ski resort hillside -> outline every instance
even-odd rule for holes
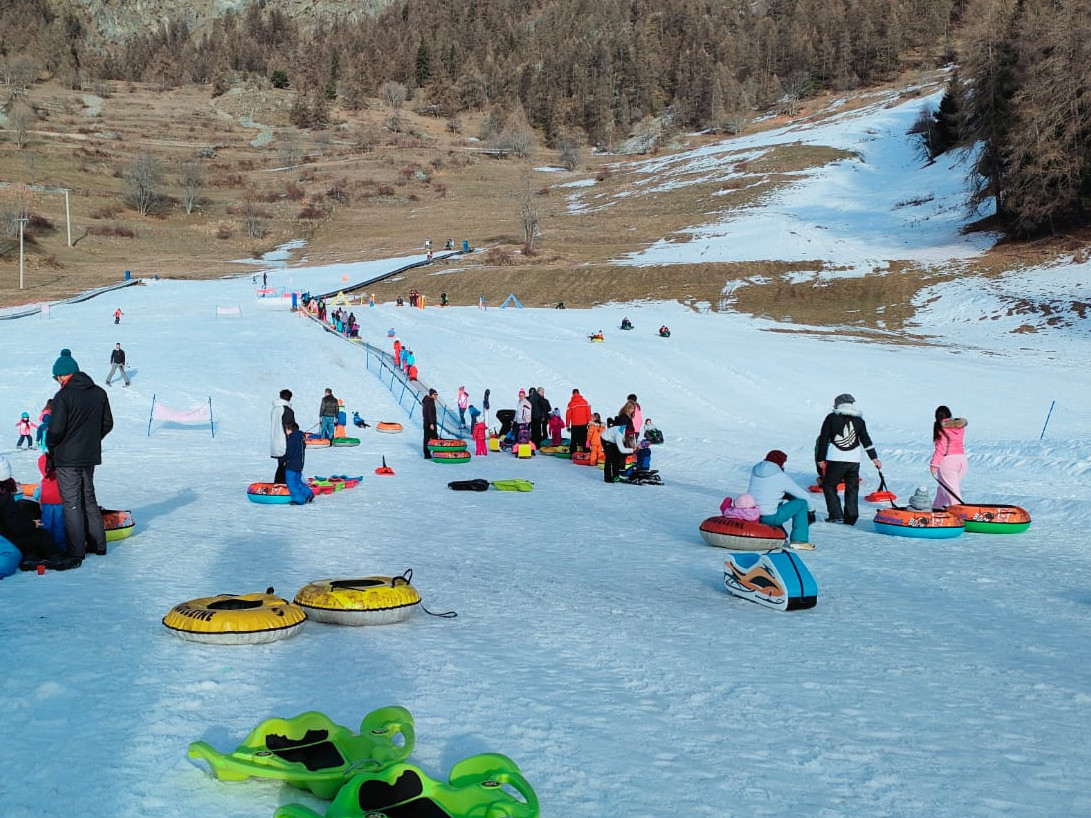
[[[1091,520],[1091,424],[1088,337],[1080,310],[1091,265],[1075,260],[1005,278],[965,278],[940,284],[921,301],[912,344],[893,331],[879,344],[843,331],[626,298],[594,310],[451,307],[400,308],[390,299],[352,303],[360,341],[349,340],[290,308],[293,293],[335,292],[422,256],[357,264],[288,266],[271,260],[217,281],[155,280],[0,322],[0,411],[13,444],[0,447],[18,483],[38,483],[38,453],[14,448],[21,412],[36,418],[57,387],[50,374],[62,347],[101,385],[116,343],[126,349],[131,386],[108,386],[114,424],[94,476],[101,506],[132,512],[133,533],[71,571],[17,572],[0,581],[1,692],[7,713],[0,801],[5,818],[72,815],[267,818],[295,803],[327,815],[329,800],[276,780],[221,781],[187,751],[194,741],[229,754],[264,720],[318,711],[354,731],[373,710],[400,705],[415,721],[411,763],[439,782],[469,756],[499,752],[518,765],[547,818],[697,816],[1053,816],[1087,814],[1091,680],[1084,655],[1091,633],[1091,557],[1083,541]],[[815,482],[814,439],[836,396],[849,392],[864,415],[895,501],[862,505],[857,525],[832,524],[817,493],[812,552],[798,552],[818,586],[813,608],[779,612],[726,592],[724,562],[732,552],[705,544],[698,526],[747,489],[751,468],[775,448],[787,454],[785,472],[803,487]],[[521,459],[503,451],[449,465],[423,459],[421,408],[401,380],[368,364],[396,340],[413,349],[421,385],[452,410],[461,385],[477,409],[489,389],[491,426],[532,385],[563,410],[576,387],[603,418],[614,416],[631,392],[665,439],[650,450],[663,485],[605,483],[601,471],[544,454]],[[224,594],[274,593],[288,600],[316,581],[406,574],[423,603],[404,621],[361,628],[308,621],[288,638],[261,644],[206,644],[179,639],[162,621],[176,605]],[[942,403],[965,419],[969,469],[960,489],[969,503],[1018,505],[1033,517],[1026,533],[929,540],[879,534],[874,512],[936,487],[929,472],[934,411]],[[300,427],[314,429],[326,387],[369,426],[348,428],[361,445],[307,449],[304,475],[361,478],[358,485],[299,506],[250,503],[248,485],[273,480],[270,415],[279,391],[289,388]],[[783,242],[788,207],[775,203],[764,234],[756,210],[737,244]],[[533,491],[455,492],[448,482],[530,480]],[[893,244],[916,242],[913,225],[890,218],[872,232]],[[824,187],[826,209],[847,211],[864,187]],[[839,229],[862,266],[872,239],[852,237],[850,218]],[[434,265],[437,294],[468,261]],[[959,243],[957,219],[922,244]],[[862,495],[878,489],[879,473],[864,463]],[[380,422],[402,424],[401,434],[378,433]]]

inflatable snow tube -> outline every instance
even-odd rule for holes
[[[407,619],[421,602],[421,597],[410,583],[412,573],[408,570],[405,575],[393,577],[377,576],[353,579],[326,579],[314,581],[305,586],[296,594],[294,602],[304,610],[309,618],[323,623],[358,626],[391,624]]]
[[[817,604],[817,584],[803,561],[798,554],[788,550],[779,550],[766,553],[736,553],[724,562],[724,588],[733,595],[779,611],[809,609]]]
[[[963,521],[953,514],[946,511],[921,511],[910,509],[888,508],[877,510],[873,523],[876,532],[896,536],[929,539],[943,539],[956,537],[964,533]]]
[[[576,451],[571,456],[571,462],[576,465],[585,466],[595,465],[591,462],[591,453],[588,451]]]
[[[459,439],[437,439],[428,440],[428,447],[431,452],[459,452],[467,450],[467,441]]]
[[[240,781],[250,777],[279,780],[328,800],[333,798],[351,775],[359,769],[375,769],[406,760],[413,750],[415,742],[415,727],[411,714],[402,706],[389,706],[373,711],[364,717],[358,733],[336,723],[324,714],[311,710],[289,719],[272,718],[260,723],[232,753],[221,753],[204,740],[189,743],[188,757],[206,761],[216,778],[226,781]]]
[[[330,445],[334,447],[350,447],[359,446],[361,442],[360,438],[352,437],[334,437],[332,440]]]
[[[787,534],[782,528],[763,524],[759,522],[725,517],[718,515],[706,519],[700,525],[700,534],[707,544],[731,550],[744,551],[762,551],[783,548],[787,539]]]
[[[376,426],[376,431],[386,433],[400,433],[403,429],[402,424],[394,422],[379,422]]]
[[[250,484],[247,490],[247,497],[252,502],[260,504],[289,504],[292,498],[286,484],[258,482]]]
[[[101,514],[104,522],[106,541],[113,542],[128,538],[133,532],[135,524],[130,511],[120,510],[101,509]]]
[[[298,633],[305,623],[306,615],[302,608],[275,595],[270,587],[266,592],[241,595],[221,595],[187,601],[175,606],[162,620],[164,625],[182,639],[209,644],[239,645],[268,643],[288,638]]]
[[[331,440],[317,435],[307,435],[305,439],[305,443],[308,448],[322,448],[331,446]]]
[[[434,451],[431,458],[433,462],[443,464],[462,464],[470,462],[471,456],[467,450],[459,451]]]
[[[19,565],[23,558],[20,550],[12,543],[0,535],[0,578],[12,575],[19,569]]]
[[[1031,523],[1031,517],[1025,509],[1011,505],[973,504],[959,504],[946,507],[947,511],[962,520],[966,532],[977,533],[1010,534],[1021,533],[1027,530]]]

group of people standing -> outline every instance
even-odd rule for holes
[[[882,464],[853,394],[843,393],[834,398],[832,411],[824,418],[815,447],[815,463],[827,511],[826,522],[855,525],[859,517],[860,466],[867,458],[881,474]],[[759,522],[769,525],[780,525],[791,520],[790,544],[795,548],[811,549],[809,524],[815,521],[817,509],[809,491],[799,485],[783,471],[788,456],[782,451],[773,449],[752,469],[747,493],[734,503],[725,503],[724,513],[728,516],[746,516],[742,509],[757,507]],[[932,504],[932,509],[941,510],[960,500],[958,495],[967,467],[964,444],[965,419],[953,417],[950,408],[942,404],[935,410],[932,434],[934,451],[928,466],[938,485]]]
[[[46,452],[38,458],[42,477],[38,504],[23,500],[21,488],[14,478],[10,463],[0,457],[0,534],[16,545],[26,561],[37,562],[55,570],[77,568],[88,554],[104,555],[107,551],[105,528],[94,487],[94,470],[102,461],[102,441],[113,429],[113,417],[106,391],[94,383],[90,376],[82,372],[69,349],[62,349],[52,368],[52,376],[59,388],[47,406],[50,411],[44,434]]]

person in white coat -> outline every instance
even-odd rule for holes
[[[291,406],[292,392],[287,389],[283,389],[273,404],[271,415],[270,442],[270,456],[277,460],[277,467],[273,483],[286,483],[285,464],[285,457],[287,445],[287,435],[286,428],[288,424],[296,422],[294,411]]]
[[[800,486],[783,471],[788,456],[781,450],[772,450],[752,470],[747,493],[753,496],[760,512],[759,522],[775,527],[791,520],[790,544],[793,548],[812,550],[815,546],[809,542],[809,515],[815,511],[814,503],[807,489]],[[793,499],[784,500],[785,494]]]
[[[635,449],[635,438],[628,433],[628,428],[624,422],[616,423],[612,420],[608,420],[608,428],[601,434],[601,441],[605,463],[603,473],[605,483],[621,482],[620,474],[626,455],[632,453]]]

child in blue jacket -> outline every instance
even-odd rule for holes
[[[285,480],[292,498],[291,504],[300,505],[313,501],[314,495],[310,488],[303,482],[302,475],[305,457],[305,438],[297,423],[292,422],[287,425],[286,451],[282,458],[285,468]]]

